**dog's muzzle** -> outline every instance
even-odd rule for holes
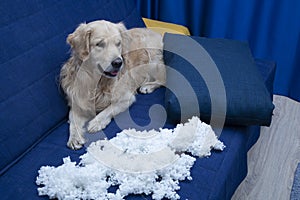
[[[104,72],[104,74],[108,77],[113,77],[117,76],[117,75],[121,68],[123,64],[123,62],[122,58],[119,57],[115,59],[111,62],[111,64]]]

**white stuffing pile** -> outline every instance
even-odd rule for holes
[[[56,167],[44,166],[40,168],[36,182],[39,186],[38,191],[39,195],[47,195],[51,198],[64,199],[88,199],[111,200],[120,200],[130,194],[143,194],[152,195],[152,199],[160,199],[164,198],[173,199],[178,199],[180,198],[176,191],[180,189],[179,182],[186,179],[191,180],[190,170],[194,163],[195,158],[187,154],[188,153],[196,157],[210,156],[211,149],[223,150],[225,147],[223,143],[219,141],[210,126],[200,121],[198,117],[194,117],[184,124],[180,124],[174,129],[165,129],[146,131],[137,131],[134,129],[124,130],[115,137],[110,140],[100,140],[91,144],[87,149],[87,153],[81,156],[81,160],[79,164],[72,162],[69,157],[64,158],[61,166]],[[112,186],[119,186],[114,194],[107,191]]]

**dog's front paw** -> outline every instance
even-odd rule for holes
[[[105,118],[100,120],[96,117],[88,123],[87,128],[88,132],[93,133],[97,132],[103,129],[109,124],[111,120],[109,118]]]
[[[82,148],[83,144],[84,146],[85,141],[83,137],[70,137],[67,143],[67,146],[72,149],[74,150],[78,150],[78,149]]]

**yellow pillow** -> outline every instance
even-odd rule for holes
[[[184,26],[171,23],[164,22],[150,19],[146,18],[143,18],[143,20],[147,28],[151,29],[163,35],[164,33],[169,32],[167,33],[172,33],[186,35],[190,35],[188,28],[184,27]]]

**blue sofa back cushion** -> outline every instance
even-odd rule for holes
[[[36,143],[41,139],[53,128],[67,116],[68,109],[62,91],[60,91],[58,83],[58,77],[61,66],[69,57],[69,47],[65,41],[68,34],[74,31],[77,26],[83,22],[89,22],[94,20],[103,19],[115,22],[123,22],[127,28],[138,27],[145,27],[141,17],[136,9],[135,0],[95,0],[79,1],[65,0],[61,1],[55,0],[38,0],[12,1],[8,0],[1,2],[0,35],[2,39],[0,45],[1,52],[0,55],[0,115],[0,172],[3,172],[7,168],[30,147]]]
[[[205,122],[210,123],[212,119],[212,105],[214,105],[216,110],[214,114],[217,120],[222,120],[222,113],[225,118],[225,125],[270,125],[274,107],[271,96],[258,69],[247,44],[243,42],[225,39],[212,39],[197,37],[190,37],[173,34],[165,34],[164,39],[164,57],[167,67],[167,88],[171,88],[166,91],[166,95],[165,104],[169,123],[176,123],[184,121],[194,115],[198,115]],[[222,96],[222,87],[217,83],[218,77],[214,71],[208,68],[214,66],[210,64],[214,62],[218,72],[224,85],[225,92]],[[188,91],[186,86],[178,79],[179,84],[174,76],[174,70],[183,76],[184,81],[187,81],[191,86],[192,90]],[[221,103],[225,103],[226,111],[218,113],[223,108]],[[204,54],[201,49],[204,48]],[[199,113],[196,108],[199,107]],[[194,99],[193,95],[197,96]]]

